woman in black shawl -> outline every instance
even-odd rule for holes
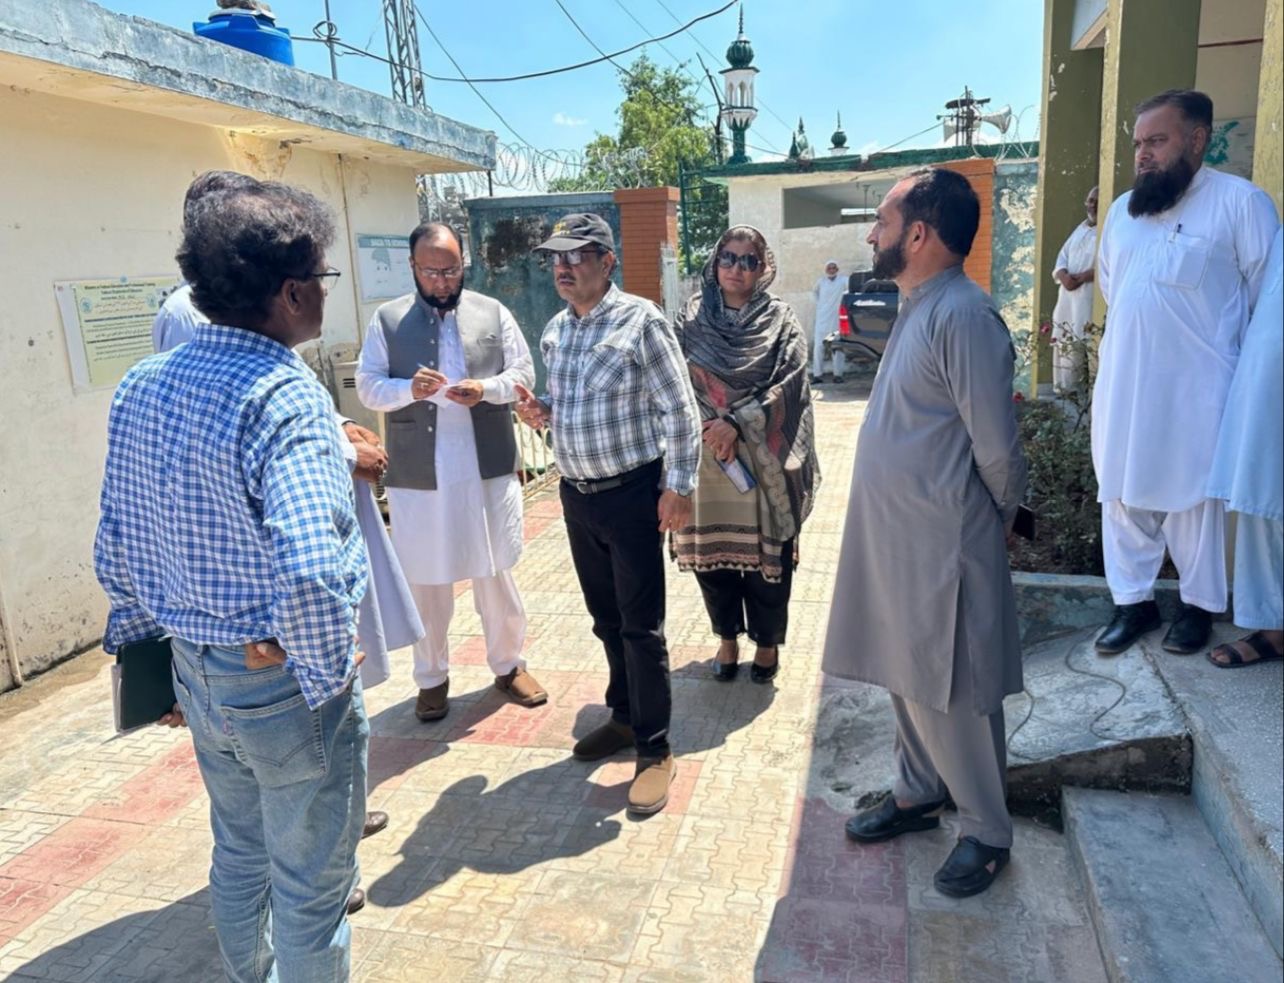
[[[691,525],[673,534],[671,549],[681,569],[695,571],[715,631],[721,640],[714,666],[715,679],[734,680],[738,670],[738,636],[745,631],[757,646],[750,677],[756,682],[768,683],[778,672],[778,648],[785,640],[792,573],[797,559],[799,529],[810,512],[820,477],[814,447],[814,426],[807,369],[807,340],[790,306],[767,291],[776,274],[774,259],[760,231],[742,224],[723,234],[704,271],[702,291],[691,299],[675,323],[702,415],[704,444]]]

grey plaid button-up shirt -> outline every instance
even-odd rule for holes
[[[622,291],[612,284],[602,301],[582,319],[569,306],[550,320],[541,337],[541,352],[548,371],[548,392],[555,457],[562,474],[573,480],[603,480],[665,457],[664,487],[685,495],[694,491],[701,445],[700,422],[687,368],[670,323],[654,303]]]

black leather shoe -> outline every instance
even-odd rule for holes
[[[779,656],[771,666],[762,666],[755,662],[751,664],[750,671],[750,677],[752,682],[758,684],[766,684],[772,681],[776,676],[779,670]]]
[[[1191,654],[1205,650],[1211,634],[1212,613],[1195,606],[1183,604],[1181,613],[1177,620],[1173,622],[1161,643],[1164,650],[1175,654]]]
[[[728,682],[735,680],[738,674],[739,668],[739,662],[721,662],[715,658],[712,670],[712,674],[715,679],[719,681]]]
[[[878,805],[859,813],[847,821],[845,826],[846,834],[849,838],[862,843],[875,843],[889,840],[904,833],[929,830],[939,827],[940,822],[938,813],[945,805],[944,801],[914,806],[904,810],[897,806],[894,796],[889,795]]]
[[[387,813],[382,811],[367,811],[362,835],[362,839],[372,836],[386,828],[389,821],[389,817]]]
[[[366,896],[364,890],[358,887],[353,889],[348,899],[346,911],[347,915],[352,915],[358,912],[364,908],[366,903]]]
[[[1011,851],[1006,848],[989,847],[970,835],[960,838],[950,855],[934,877],[934,885],[939,892],[950,897],[962,898],[981,893],[989,887],[1009,861]]]
[[[1159,627],[1162,621],[1157,604],[1151,600],[1129,605],[1117,605],[1113,619],[1095,642],[1096,652],[1105,655],[1113,655],[1124,651],[1137,641],[1142,635]]]

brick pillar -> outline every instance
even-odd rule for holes
[[[678,246],[678,230],[677,213],[679,189],[667,187],[616,190],[613,197],[620,211],[620,238],[623,290],[647,298],[658,304],[662,304],[661,269],[661,245],[667,242],[676,253]]]

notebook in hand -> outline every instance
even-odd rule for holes
[[[112,680],[115,727],[118,734],[123,734],[143,726],[153,724],[172,710],[175,700],[171,671],[172,653],[169,638],[150,639],[122,646],[118,652],[116,665],[112,666]]]
[[[1036,533],[1035,513],[1025,505],[1019,505],[1013,527],[1013,533],[1028,540],[1034,540]]]

